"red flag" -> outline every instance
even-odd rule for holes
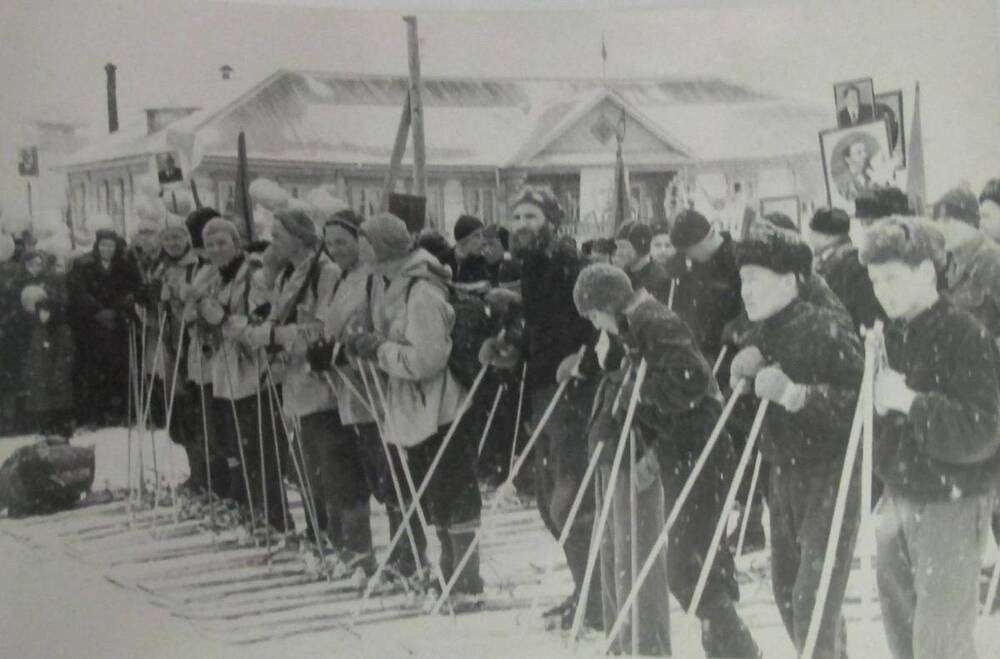
[[[921,215],[924,211],[924,206],[926,199],[926,188],[924,159],[920,113],[920,92],[919,83],[917,83],[915,89],[914,105],[907,157],[907,174],[906,191],[914,211]]]
[[[625,134],[625,113],[623,108],[617,134],[617,141],[615,175],[614,194],[614,227],[615,231],[624,223],[630,220],[629,199],[629,184],[628,175],[623,156],[623,142]]]
[[[237,169],[235,187],[235,214],[243,218],[246,224],[247,239],[251,242],[256,241],[252,205],[249,193],[249,180],[245,133],[241,130],[238,137]]]

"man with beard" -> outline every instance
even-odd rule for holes
[[[126,254],[124,241],[111,230],[101,229],[96,232],[93,252],[77,259],[67,277],[69,316],[77,346],[75,370],[77,418],[80,425],[94,424],[109,425],[122,423],[125,416],[130,367],[128,326],[135,314],[134,303],[141,284],[139,268]]]
[[[586,264],[572,239],[556,235],[564,213],[554,195],[546,189],[527,187],[513,201],[510,227],[515,255],[522,263],[521,287],[526,328],[523,346],[513,346],[495,339],[485,341],[480,356],[481,362],[501,368],[517,368],[517,349],[523,348],[526,363],[525,404],[530,403],[532,426],[537,424],[561,382],[572,378],[549,420],[535,450],[535,485],[539,509],[544,523],[554,536],[560,536],[587,465],[586,427],[597,387],[597,363],[593,348],[598,335],[590,323],[577,314],[573,299],[573,288],[579,273]],[[571,625],[582,585],[593,523],[594,499],[586,496],[563,548],[576,586],[574,592],[566,601],[544,614],[548,618],[558,618],[565,629]],[[603,624],[599,579],[594,578],[587,599],[586,624],[600,629]]]

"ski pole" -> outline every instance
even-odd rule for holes
[[[824,560],[810,621],[801,657],[805,659],[812,659],[814,654],[836,558],[836,551],[841,532],[853,467],[857,457],[858,444],[861,438],[866,406],[871,404],[871,398],[874,370],[874,356],[872,350],[866,350],[864,372],[855,413],[846,450],[831,522]]]
[[[267,484],[267,474],[264,437],[263,412],[261,390],[260,350],[255,355],[256,397],[258,428],[258,442],[263,511],[262,512],[262,522],[265,530],[266,554],[271,555],[271,536],[270,513]]]
[[[203,443],[206,466],[206,481],[208,498],[210,522],[212,530],[213,543],[218,529],[216,520],[214,494],[212,480],[212,464],[209,443],[209,431],[207,406],[203,381],[196,384],[199,391],[203,432]],[[203,352],[200,348],[200,331],[194,337],[198,345],[199,373],[199,379],[204,381],[206,378]]]
[[[128,377],[126,403],[127,448],[126,509],[130,526],[133,521],[132,498],[132,418],[134,374],[134,336],[129,325],[128,334],[129,372]]]
[[[542,432],[569,382],[567,378],[558,387],[520,457],[514,464],[506,480],[498,489],[492,507],[493,511],[498,508],[503,498],[501,494],[513,485],[513,481]],[[432,609],[432,614],[438,613],[465,566],[480,543],[485,526],[480,525],[462,558],[454,569],[452,577]]]
[[[527,369],[528,364],[526,359],[522,366],[521,379],[519,386],[519,392],[515,420],[515,428],[512,443],[511,456],[508,474],[513,471],[517,453],[517,442],[520,430],[525,388]]]
[[[556,544],[561,553],[564,547],[586,494],[589,488],[589,484],[599,464],[599,459],[605,445],[603,439],[596,444],[591,458],[576,494],[568,515]],[[542,593],[539,590],[533,598],[529,609],[531,617],[533,617]],[[549,564],[541,580],[542,584],[546,581],[553,568],[553,564]]]
[[[495,414],[499,403],[506,386],[502,384],[498,388],[479,442],[477,450],[477,459],[481,457],[485,442],[490,430],[491,430]]]
[[[454,419],[426,473],[416,493],[414,500],[404,513],[400,527],[390,540],[387,556],[379,564],[362,597],[362,603],[366,602],[370,597],[378,578],[384,569],[407,524],[414,512],[420,498],[428,486],[433,475],[443,457],[444,453],[456,432],[460,421],[470,406],[476,391],[480,385],[486,372],[487,367],[483,366],[477,375],[458,410]],[[352,618],[353,620],[364,611],[364,607],[359,605]]]
[[[728,350],[728,345],[723,345],[721,348],[716,360],[714,363],[712,371],[713,376],[716,376],[723,362]]]
[[[595,535],[590,547],[585,571],[570,633],[570,638],[575,647],[577,646],[587,604],[592,577],[605,527],[609,516],[615,488],[625,450],[628,443],[628,434],[631,430],[642,387],[648,366],[644,358],[638,366],[627,411],[611,468],[599,517],[596,523]]]
[[[731,395],[717,421],[667,517],[664,526],[641,568],[628,595],[622,604],[612,626],[608,632],[607,640],[602,654],[607,654],[626,619],[627,612],[633,604],[638,593],[655,564],[657,559],[669,540],[669,534],[692,490],[724,428],[727,421],[745,388],[746,384],[741,384]]]
[[[371,392],[371,388],[364,370],[365,366],[361,361],[355,361],[373,413],[373,417],[387,461],[394,487],[397,491],[397,498],[400,504],[400,511],[406,507],[404,494],[392,455],[385,429],[377,412],[378,408]],[[401,447],[396,446],[396,453],[400,468],[404,475],[410,495],[413,499],[413,504],[416,508],[417,517],[425,538],[430,538],[430,530],[422,508],[415,496],[416,490],[412,476],[406,461],[406,456]],[[419,570],[421,558],[411,521],[406,521],[406,532],[414,559],[414,564]],[[380,393],[384,418],[388,417],[388,408],[379,384],[378,389]],[[372,377],[377,380],[378,376],[372,367]]]
[[[281,454],[279,442],[279,436],[276,417],[275,404],[270,391],[268,391],[268,401],[272,433],[272,437],[279,474],[278,480],[280,489],[283,526],[283,533],[286,537],[290,530],[289,520],[288,501],[287,489],[285,485],[284,476],[281,469]]]
[[[739,487],[754,451],[769,404],[769,400],[763,400],[758,407],[746,444],[742,453],[724,502],[692,596],[687,612],[692,615],[696,615],[700,601],[707,583],[708,577],[728,522],[729,513],[735,501]]]
[[[760,471],[762,464],[762,454],[758,451],[756,456],[754,468],[744,510],[743,512],[734,559],[739,558],[742,554],[745,538],[747,531]]]
[[[183,351],[183,343],[185,327],[185,319],[182,314],[178,333],[179,337],[177,349],[169,384],[170,388],[169,400],[167,397],[166,384],[164,389],[165,407],[165,428],[169,435],[178,384],[179,366]],[[174,469],[173,450],[169,452],[170,463],[169,467],[172,484],[172,504],[175,525],[178,521],[177,498],[176,492],[177,484]]]
[[[252,491],[243,443],[243,437],[234,400],[231,396],[235,395],[235,389],[232,378],[229,356],[224,343],[219,349],[222,353],[227,381],[229,385],[230,393],[229,402],[236,435],[236,441],[247,498],[247,502],[251,520],[251,534],[256,535],[256,517]]]
[[[426,537],[430,537],[430,525],[416,494],[417,490],[407,458],[403,448],[397,445],[396,449],[407,486],[415,505],[419,522]],[[385,414],[384,419],[387,424],[389,419],[387,400],[373,363],[368,362],[369,373]],[[437,575],[440,587],[444,590],[445,584],[443,576],[439,571]],[[359,361],[363,380],[364,380],[364,363]],[[375,405],[374,399],[371,405]],[[384,427],[380,432],[384,432]],[[383,434],[383,438],[387,440]]]
[[[637,463],[636,458],[636,432],[632,429],[629,434],[629,452],[630,462],[629,485],[630,513],[630,581],[633,586],[638,569],[638,492],[636,484]],[[632,617],[630,634],[632,656],[639,656],[638,642],[640,635],[640,619],[637,601],[631,608]]]

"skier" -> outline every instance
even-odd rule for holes
[[[748,344],[733,359],[730,378],[732,390],[752,391],[758,399],[771,402],[761,431],[759,449],[769,466],[767,502],[770,513],[773,591],[782,620],[798,652],[802,652],[814,606],[847,439],[862,372],[861,347],[846,317],[802,300],[799,287],[812,271],[812,253],[802,241],[789,232],[775,231],[747,239],[735,250],[742,284],[742,296],[749,320],[757,325]],[[844,657],[847,633],[840,614],[859,522],[859,479],[852,478],[842,535],[837,546],[833,572],[814,657]]]
[[[202,341],[209,346],[212,355],[203,362],[211,377],[217,426],[226,454],[229,471],[229,496],[262,518],[272,527],[286,532],[287,511],[281,484],[282,475],[272,432],[272,418],[265,391],[258,395],[263,370],[259,366],[249,334],[251,327],[250,317],[254,310],[267,301],[267,293],[241,249],[241,239],[235,224],[223,218],[214,218],[205,224],[201,234],[212,265],[199,272],[194,284],[195,295],[186,312],[189,322],[197,319]],[[266,510],[263,502],[265,486],[267,493]]]
[[[877,511],[878,582],[883,622],[893,656],[898,659],[942,657],[972,659],[976,657],[973,634],[977,615],[980,548],[989,531],[1000,442],[1000,358],[994,337],[975,318],[939,292],[939,274],[946,264],[945,239],[929,220],[899,217],[885,220],[869,230],[859,256],[868,269],[877,296],[891,321],[885,331],[886,365],[876,373],[873,398],[877,416],[874,467],[886,486]]]
[[[564,213],[554,195],[547,189],[527,187],[514,198],[510,225],[515,254],[522,264],[521,285],[525,326],[524,357],[527,363],[525,390],[526,408],[532,411],[532,427],[536,426],[561,382],[572,378],[549,420],[535,449],[535,487],[539,509],[544,523],[554,537],[559,537],[587,465],[586,428],[598,381],[598,366],[593,347],[597,339],[596,331],[576,313],[571,294],[577,277],[585,264],[572,239],[556,235]],[[562,603],[544,614],[547,619],[555,619],[566,629],[571,625],[584,576],[593,519],[594,499],[586,497],[563,548],[575,585],[574,593]],[[484,344],[480,356],[482,363],[501,368],[518,368],[520,346],[490,338]],[[603,625],[599,579],[594,578],[587,598],[586,625],[600,629]],[[582,346],[586,348],[582,359],[577,356]]]
[[[456,319],[446,293],[451,273],[424,249],[412,249],[412,240],[402,219],[385,212],[362,223],[360,231],[374,252],[376,276],[384,278],[384,287],[373,289],[372,330],[355,334],[349,342],[358,359],[375,363],[386,379],[386,405],[383,429],[389,442],[406,448],[406,461],[418,486],[425,478],[467,394],[447,365],[452,346],[451,330]],[[461,424],[444,451],[442,459],[419,503],[424,507],[441,543],[440,572],[446,582],[452,578],[456,562],[465,555],[480,525],[482,501],[475,474],[475,455],[469,449],[467,430]],[[481,602],[483,588],[477,547],[460,574],[450,595],[451,606],[459,610],[477,607]],[[428,586],[427,603],[438,600],[434,585]]]
[[[334,489],[348,518],[355,514],[354,526],[368,525],[370,495],[386,506],[390,536],[395,534],[401,523],[403,512],[392,482],[387,460],[361,376],[348,363],[343,348],[351,333],[371,330],[370,304],[374,287],[383,285],[381,279],[376,280],[370,264],[361,260],[359,234],[362,218],[349,209],[336,213],[324,223],[324,238],[327,252],[342,273],[335,285],[329,303],[317,309],[316,319],[322,323],[322,339],[313,342],[307,353],[311,371],[330,378],[337,401],[338,419],[330,421],[331,446],[323,477]],[[419,555],[414,557],[410,543],[398,543],[391,558],[389,573],[394,577],[410,579],[425,562],[426,539],[414,517],[412,528]],[[369,545],[345,563],[360,565],[369,577],[374,567],[374,557],[368,528]],[[400,481],[403,506],[411,501],[405,482]],[[401,465],[394,450],[390,450],[396,473],[401,475]],[[341,350],[334,359],[333,348],[340,343]],[[332,364],[336,366],[337,374],[330,374]]]
[[[44,435],[57,435],[68,440],[74,433],[72,374],[75,348],[72,333],[66,321],[62,306],[57,300],[49,298],[44,288],[37,285],[29,285],[22,291],[22,303],[26,312],[31,316],[30,336],[22,376],[25,393],[25,408],[35,419],[35,427]]]
[[[643,561],[663,527],[664,508],[672,508],[722,410],[721,395],[708,363],[699,351],[690,330],[678,316],[644,290],[635,290],[625,272],[613,266],[597,263],[582,270],[574,289],[574,300],[579,313],[599,329],[609,332],[624,343],[633,367],[645,359],[647,367],[633,426],[641,440],[643,455],[638,458],[636,488],[640,488],[638,542]],[[666,570],[671,590],[685,608],[689,607],[736,460],[729,437],[723,434],[670,533],[666,556]],[[740,598],[733,559],[725,545],[716,556],[703,597],[695,614],[701,622],[703,646],[708,657],[758,657],[761,653],[733,605]],[[645,583],[640,594],[640,630],[639,649],[642,654],[662,654],[669,651],[669,622],[666,592],[656,592],[659,587],[653,579]],[[628,509],[628,485],[616,492],[614,558],[616,569],[607,569],[602,573],[613,581],[605,582],[606,622],[618,614],[618,604],[629,591],[628,557],[620,554],[629,547],[621,513]],[[631,392],[631,380],[627,380],[621,395],[606,391],[604,400],[619,398],[621,403],[610,419],[598,416],[604,424],[617,424],[603,433],[605,463],[610,463]]]

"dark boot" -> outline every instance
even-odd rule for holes
[[[375,566],[370,519],[370,510],[367,502],[349,509],[341,510],[340,517],[342,532],[345,542],[344,562],[351,567],[361,567],[367,576],[371,576],[374,572]]]
[[[480,564],[479,547],[476,545],[464,566],[453,588],[453,592],[471,594],[482,594],[484,585],[480,573]],[[448,532],[454,564],[453,569],[457,568],[459,563],[469,549],[479,528],[478,526],[463,525],[459,527],[452,527]]]
[[[750,632],[731,603],[724,606],[713,607],[701,620],[702,628],[702,643],[707,658],[723,657],[735,659],[759,659],[762,655]]]
[[[392,553],[389,562],[395,572],[406,577],[414,575],[418,568],[422,569],[426,562],[425,554],[426,550],[426,539],[415,514],[410,517],[410,526],[412,530],[418,554],[414,556],[407,532],[403,532]],[[402,523],[403,513],[395,505],[387,505],[390,535],[394,536]]]

